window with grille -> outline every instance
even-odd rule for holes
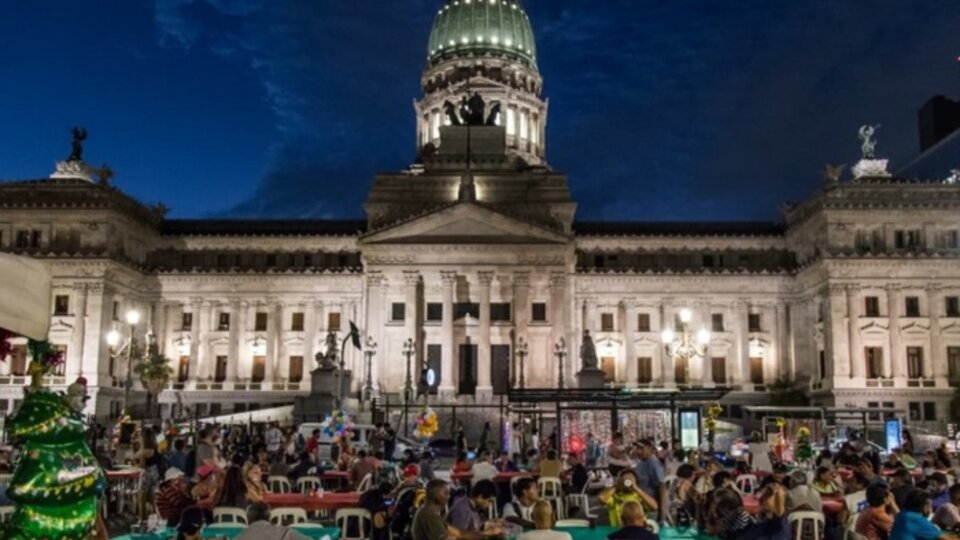
[[[391,322],[401,322],[405,321],[406,313],[406,303],[391,303]]]
[[[438,322],[442,321],[443,315],[443,303],[428,303],[426,311],[426,320],[430,322]]]
[[[291,331],[304,331],[305,321],[305,316],[303,312],[296,312],[292,314],[291,323]]]
[[[923,349],[920,347],[907,347],[906,353],[907,359],[908,378],[915,379],[923,378]]]
[[[229,331],[230,327],[230,313],[220,312],[218,320],[218,331]]]
[[[920,305],[919,298],[914,296],[905,297],[905,317],[920,317]]]
[[[268,314],[265,312],[257,312],[255,315],[255,326],[254,330],[261,332],[267,331],[268,321]]]
[[[647,313],[639,313],[637,316],[637,332],[651,332],[650,315]]]
[[[945,312],[947,317],[960,317],[960,298],[954,296],[950,297],[945,297]]]
[[[193,314],[190,312],[184,312],[181,316],[181,331],[190,331],[192,327]]]
[[[69,315],[69,295],[56,295],[54,303],[54,315]]]
[[[26,248],[30,247],[30,231],[22,230],[16,232],[16,248]]]
[[[755,314],[751,313],[748,317],[748,324],[749,332],[762,332],[761,325],[761,319],[760,314]]]
[[[546,303],[532,303],[532,322],[547,322],[547,307]]]
[[[879,347],[866,347],[865,350],[866,377],[870,379],[876,379],[884,377],[883,360],[883,349]]]
[[[303,378],[303,356],[289,356],[289,381],[295,383],[301,382]]]
[[[724,317],[722,313],[715,313],[711,315],[711,328],[713,332],[725,332],[724,321]]]
[[[865,317],[880,317],[880,308],[879,297],[875,296],[869,296],[864,298],[865,306]]]
[[[923,415],[925,421],[932,421],[937,420],[936,415],[936,402],[923,402]]]
[[[328,331],[339,331],[341,328],[341,314],[338,312],[332,312],[328,314]]]
[[[479,319],[479,303],[456,303],[454,306],[454,319],[458,320],[468,317],[475,319]]]
[[[512,320],[511,315],[511,303],[493,303],[490,305],[491,315],[491,321],[496,322],[509,322]]]
[[[602,313],[601,316],[601,331],[606,332],[611,332],[615,331],[615,318],[613,313]]]

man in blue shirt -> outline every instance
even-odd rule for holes
[[[665,475],[663,465],[657,457],[653,441],[649,439],[641,439],[638,443],[637,456],[638,460],[635,469],[639,489],[654,498],[658,504],[658,521],[662,521],[662,510],[665,506],[666,496],[666,487],[664,483]]]
[[[932,512],[932,501],[929,493],[919,489],[915,489],[906,494],[904,506],[896,517],[888,540],[960,540],[960,536],[940,530],[927,518]]]
[[[933,510],[934,511],[938,510],[941,506],[950,502],[949,489],[949,482],[944,474],[939,472],[935,472],[928,477],[929,491],[931,493]]]

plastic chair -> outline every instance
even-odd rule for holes
[[[337,510],[335,517],[335,524],[341,530],[340,540],[367,540],[368,536],[368,531],[372,531],[372,516],[369,511],[357,508],[351,508]],[[349,527],[351,523],[356,523],[356,528],[352,529]],[[356,536],[350,534],[355,532]]]
[[[302,494],[310,494],[321,489],[321,483],[318,477],[307,476],[298,479],[296,483],[296,491]]]
[[[214,523],[204,527],[203,531],[209,531],[214,532],[219,531],[223,531],[225,535],[229,536],[228,532],[234,531],[239,528],[240,529],[246,529],[248,524],[242,523]]]
[[[6,523],[10,521],[15,511],[15,506],[0,506],[0,523]]]
[[[367,473],[361,480],[357,488],[356,492],[362,493],[370,489],[373,485],[373,477],[371,473]]]
[[[750,495],[755,493],[759,484],[757,476],[752,474],[743,474],[736,477],[735,484],[742,495]]]
[[[823,533],[825,525],[825,516],[820,512],[801,511],[788,514],[787,519],[792,531],[791,536],[792,540],[823,540]],[[812,532],[808,527],[813,526]]]
[[[555,525],[556,528],[586,528],[590,526],[590,521],[586,519],[564,519],[556,521]]]
[[[553,500],[563,497],[562,484],[559,478],[555,477],[542,477],[537,481],[541,499]]]
[[[267,484],[270,492],[277,493],[290,493],[292,490],[290,480],[283,476],[269,476]]]
[[[239,508],[227,507],[220,507],[213,509],[213,521],[217,524],[240,524],[247,525],[247,518],[245,510]]]
[[[648,529],[655,534],[659,534],[660,528],[659,530],[659,525],[656,521],[651,519],[647,519],[646,524]]]
[[[307,515],[305,510],[300,508],[278,508],[272,510],[270,516],[270,522],[275,525],[287,526],[307,522]]]

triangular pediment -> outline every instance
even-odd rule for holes
[[[361,239],[363,244],[437,244],[441,243],[476,244],[561,244],[569,242],[570,238],[560,233],[541,226],[523,221],[482,206],[470,203],[460,203],[371,233]]]

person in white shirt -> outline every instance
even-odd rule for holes
[[[820,494],[808,484],[808,478],[804,471],[796,470],[790,476],[792,488],[787,492],[787,506],[789,512],[800,510],[805,510],[818,512],[822,511],[822,500]]]
[[[531,478],[525,477],[517,480],[514,489],[514,494],[515,498],[509,503],[505,505],[503,513],[503,519],[508,522],[526,528],[534,528],[533,515],[533,509],[535,504],[539,499],[539,489],[536,481]]]
[[[277,423],[273,423],[265,434],[265,440],[268,453],[272,456],[279,453],[284,442],[284,437],[282,432],[279,428]]]
[[[484,480],[494,480],[499,472],[492,462],[492,454],[488,451],[483,451],[479,460],[473,464],[470,471],[472,476],[472,485]]]
[[[549,502],[542,500],[538,500],[533,506],[532,515],[535,526],[535,530],[528,531],[518,536],[518,540],[572,540],[570,533],[553,530],[555,523],[552,506]]]

